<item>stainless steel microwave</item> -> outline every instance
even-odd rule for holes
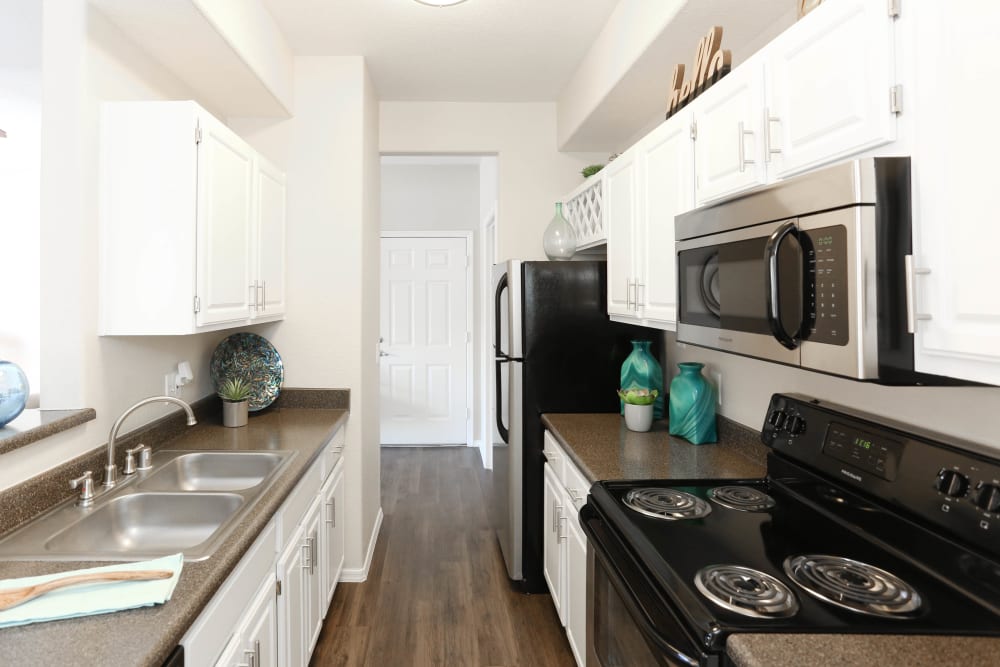
[[[679,309],[676,340],[836,375],[888,384],[953,384],[949,379],[914,372],[912,311],[908,300],[911,268],[910,158],[868,158],[845,163],[783,181],[732,200],[708,205],[675,218]]]

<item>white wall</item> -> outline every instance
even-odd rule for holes
[[[0,141],[0,245],[3,250],[6,289],[3,293],[3,306],[0,312],[0,359],[16,362],[28,377],[31,394],[27,407],[37,407],[37,395],[40,385],[39,277],[40,177],[41,74],[42,52],[41,29],[41,5],[15,0],[0,0],[0,14],[6,18],[0,25],[0,129],[5,130],[8,136]]]
[[[345,453],[347,506],[361,510],[347,513],[347,567],[349,577],[361,572],[380,505],[377,360],[379,257],[377,106],[363,57],[305,57],[296,59],[295,83],[296,115],[288,120],[230,119],[231,125],[251,144],[286,170],[288,182],[287,254],[290,259],[287,272],[287,312],[285,320],[274,329],[271,339],[282,354],[288,386],[325,388],[350,387],[353,393]]]
[[[669,370],[665,369],[668,381],[677,371],[676,363],[691,361],[707,363],[703,373],[709,378],[712,369],[722,371],[722,406],[719,413],[754,430],[761,428],[769,400],[773,393],[798,392],[992,447],[1000,451],[1000,437],[997,430],[1000,412],[1000,387],[889,387],[839,378],[689,345],[677,344],[675,334],[667,333],[665,337]]]
[[[194,400],[212,393],[208,370],[209,354],[226,333],[182,337],[106,338],[97,337],[98,285],[96,260],[98,245],[98,110],[103,100],[191,99],[190,91],[141,51],[84,0],[47,0],[43,6],[43,56],[41,165],[40,312],[42,407],[51,409],[89,407],[97,409],[97,420],[3,456],[0,472],[0,488],[6,488],[104,443],[114,419],[127,407],[142,397],[163,393],[163,377],[181,360],[189,360],[195,371],[195,382],[183,389],[182,398]],[[170,408],[155,406],[138,413],[125,424],[126,431],[164,415]]]
[[[434,153],[498,155],[498,259],[544,259],[541,240],[545,227],[553,215],[554,203],[582,181],[580,170],[589,164],[605,159],[605,155],[589,153],[560,153],[556,146],[556,109],[554,103],[490,103],[382,102],[380,106],[380,149],[383,154]]]

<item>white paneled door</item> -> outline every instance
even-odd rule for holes
[[[468,316],[468,268],[470,263],[466,238],[382,237],[381,242],[381,444],[414,445],[467,444],[469,412],[468,394],[469,378],[468,351],[470,326]]]

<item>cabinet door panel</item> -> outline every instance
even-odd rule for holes
[[[338,464],[324,487],[322,495],[322,516],[321,535],[322,553],[321,557],[322,573],[322,589],[321,602],[322,613],[324,617],[332,600],[342,568],[344,559],[343,482],[342,464]]]
[[[253,314],[255,318],[269,318],[283,315],[285,311],[285,257],[286,191],[284,174],[265,161],[258,158],[256,174],[257,233],[256,242],[258,267],[256,279],[260,287],[259,300]]]
[[[605,202],[608,232],[608,313],[615,315],[635,315],[632,305],[635,298],[635,277],[638,273],[635,266],[633,252],[636,218],[636,152],[630,149],[605,167]]]
[[[254,667],[277,667],[277,653],[276,649],[277,635],[277,625],[275,595],[275,578],[272,573],[265,581],[257,597],[252,604],[245,628],[242,633],[243,638],[241,663],[248,663],[248,659],[252,654]]]
[[[546,462],[544,466],[543,511],[543,574],[549,587],[555,607],[561,622],[565,624],[563,604],[562,563],[562,544],[560,539],[562,518],[565,511],[563,502],[561,486],[553,469]]]
[[[567,520],[566,559],[566,593],[564,603],[566,611],[566,633],[577,665],[584,665],[586,661],[587,648],[586,598],[587,576],[587,543],[586,538],[579,525],[577,512],[572,509]]]
[[[917,322],[915,342],[915,368],[921,371],[1000,386],[1000,291],[996,286],[997,249],[1000,245],[1000,227],[996,220],[996,174],[985,163],[1000,152],[1000,140],[993,128],[1000,98],[996,86],[996,63],[978,45],[991,44],[1000,14],[1000,7],[992,2],[978,7],[974,18],[950,11],[946,4],[929,3],[916,14],[918,52],[913,55],[921,85],[912,91],[918,129],[913,166],[914,264],[931,272],[915,276],[916,312],[931,317]]]
[[[896,118],[890,108],[889,88],[893,83],[893,61],[892,19],[888,15],[885,5],[867,0],[839,0],[822,5],[769,45],[767,62],[769,123],[768,128],[773,148],[781,151],[771,156],[773,177],[782,177],[895,139]]]
[[[200,309],[196,319],[198,326],[248,319],[249,315],[251,274],[250,250],[251,238],[251,211],[253,180],[253,152],[236,134],[211,117],[203,116],[199,120],[202,136],[198,149],[197,280]]]
[[[640,216],[642,223],[635,252],[643,254],[645,273],[637,292],[643,318],[675,328],[676,318],[676,257],[674,247],[674,216],[692,207],[693,191],[691,180],[693,161],[688,115],[684,114],[660,126],[640,142]]]
[[[277,563],[277,577],[281,584],[281,594],[278,598],[278,648],[279,664],[294,667],[306,665],[308,655],[307,628],[308,593],[309,575],[306,567],[310,557],[307,553],[309,547],[304,526],[300,526],[290,539],[288,545]]]
[[[698,205],[765,183],[766,177],[763,160],[757,155],[761,150],[760,135],[763,104],[763,81],[759,64],[748,61],[733,71],[692,103],[692,112],[696,125],[695,156],[696,182],[696,200]]]

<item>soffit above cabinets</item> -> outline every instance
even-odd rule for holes
[[[688,74],[693,64],[698,43],[713,25],[723,27],[722,48],[732,51],[734,68],[791,25],[796,19],[796,2],[789,0],[676,0],[647,5],[628,0],[621,1],[558,99],[558,141],[560,150],[620,152],[662,120],[666,111],[670,78],[675,64],[683,63]]]
[[[138,45],[191,88],[203,105],[226,117],[290,117],[292,109],[293,55],[284,38],[260,0],[182,0],[90,0],[92,4]]]

